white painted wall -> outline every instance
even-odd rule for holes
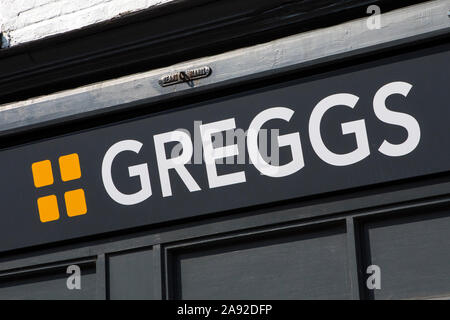
[[[2,47],[12,46],[34,40],[84,27],[93,24],[107,20],[129,13],[134,12],[163,4],[174,0],[0,0],[0,31],[3,35]]]

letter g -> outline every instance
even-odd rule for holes
[[[124,140],[114,144],[114,145],[109,148],[104,157],[102,164],[102,178],[105,189],[110,197],[119,204],[126,205],[134,205],[142,202],[149,198],[152,194],[148,168],[146,163],[128,167],[130,177],[140,176],[141,190],[133,194],[125,194],[119,191],[114,184],[112,177],[112,163],[118,154],[124,151],[131,151],[138,154],[142,146],[141,142],[134,140]]]

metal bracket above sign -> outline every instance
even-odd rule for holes
[[[179,83],[188,82],[199,79],[208,77],[211,74],[212,70],[209,66],[205,66],[200,68],[191,69],[184,71],[177,72],[167,75],[163,77],[159,80],[159,84],[163,87],[174,85]]]

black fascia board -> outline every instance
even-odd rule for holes
[[[269,41],[277,38],[332,25],[365,16],[368,5],[377,4],[383,12],[425,1],[415,0],[272,0],[175,0],[164,5],[88,27],[5,49],[0,50],[0,104],[21,100],[130,74],[167,66],[180,62]]]

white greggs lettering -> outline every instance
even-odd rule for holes
[[[356,148],[351,152],[344,154],[336,154],[327,148],[321,136],[321,121],[327,111],[338,106],[344,106],[352,109],[356,107],[359,97],[348,93],[341,93],[326,97],[315,106],[309,120],[309,135],[312,147],[317,155],[325,162],[334,166],[348,166],[361,161],[370,155],[368,136],[364,119],[342,123],[342,135],[354,134],[356,142]],[[303,157],[301,140],[299,132],[278,136],[278,147],[289,147],[292,155],[292,161],[284,165],[278,166],[267,163],[260,153],[258,146],[258,135],[264,124],[273,119],[279,119],[289,122],[294,114],[292,109],[285,107],[274,107],[265,110],[256,115],[250,125],[247,132],[247,146],[251,163],[264,175],[275,178],[279,178],[291,175],[302,169],[305,165]],[[193,144],[191,138],[187,133],[180,130],[154,135],[155,150],[163,197],[173,196],[169,174],[169,170],[175,170],[190,192],[199,191],[200,187],[186,168],[186,164],[191,160],[193,153]],[[407,137],[405,141],[399,144],[394,144],[385,140],[377,150],[383,154],[392,157],[404,156],[412,152],[419,145],[421,134],[420,127],[416,119],[407,114],[388,110],[385,102],[390,95],[399,94],[406,98],[412,87],[410,83],[402,82],[392,82],[380,88],[373,99],[373,109],[376,116],[381,122],[403,127],[407,132]],[[218,175],[216,165],[216,160],[239,155],[239,150],[236,144],[218,148],[214,148],[212,140],[213,134],[236,129],[235,119],[232,118],[212,123],[200,125],[200,129],[203,147],[203,154],[210,188],[216,188],[246,182],[246,176],[244,171]],[[102,178],[106,191],[113,200],[122,205],[133,205],[143,202],[152,195],[152,191],[147,163],[128,167],[130,177],[138,176],[140,180],[141,190],[133,194],[125,194],[119,191],[114,184],[111,170],[113,161],[120,152],[130,151],[138,154],[142,146],[141,142],[134,140],[126,140],[115,143],[105,154],[102,165]],[[176,157],[167,158],[165,145],[170,142],[179,142],[182,146],[182,153]]]

